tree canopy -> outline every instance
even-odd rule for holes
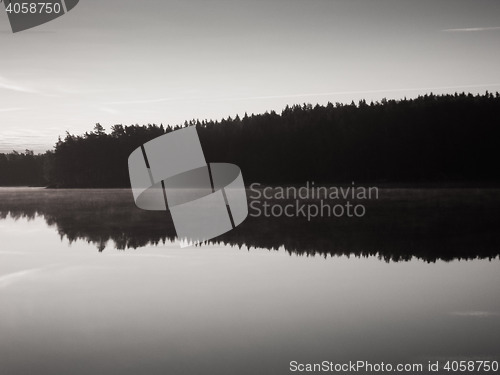
[[[219,121],[195,119],[173,127],[160,125],[114,125],[108,134],[99,123],[93,130],[82,135],[65,134],[51,150],[41,155],[34,155],[30,150],[23,153],[0,154],[0,185],[46,185],[56,187],[129,187],[127,156],[136,148],[152,139],[185,126],[197,126],[207,162],[233,162],[241,167],[246,184],[257,182],[272,184],[283,183],[301,183],[308,180],[320,183],[335,182],[483,182],[499,182],[498,172],[500,123],[500,93],[483,95],[459,94],[437,96],[432,94],[412,99],[390,100],[368,103],[363,100],[356,104],[329,103],[325,106],[308,104],[288,106],[279,114],[273,111],[255,115],[223,119]]]

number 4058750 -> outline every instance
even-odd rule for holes
[[[62,10],[61,3],[46,3],[42,2],[36,3],[12,3],[12,2],[7,5],[6,10],[7,13],[22,14],[41,14],[43,13],[50,14],[54,13],[59,14]]]
[[[471,360],[467,361],[463,360],[461,361],[447,361],[444,366],[443,369],[447,371],[456,372],[497,372],[499,369],[499,365],[498,361],[481,361],[477,360],[473,361]]]

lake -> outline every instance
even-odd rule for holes
[[[181,249],[168,213],[143,211],[135,208],[130,190],[58,190],[19,188],[0,188],[0,365],[2,374],[290,374],[290,362],[303,363],[360,361],[414,364],[467,360],[500,361],[500,241],[498,237],[499,189],[381,189],[380,200],[366,203],[366,216],[353,219],[248,218],[240,227],[208,243]]]

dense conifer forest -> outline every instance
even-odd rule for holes
[[[317,105],[306,104],[287,107],[279,114],[273,111],[262,114],[231,117],[218,121],[192,120],[176,126],[150,125],[114,125],[108,134],[99,123],[91,131],[81,135],[65,134],[50,151],[37,155],[30,151],[0,154],[0,186],[18,186],[22,185],[77,188],[96,188],[129,187],[127,159],[133,150],[149,140],[185,126],[197,126],[207,162],[235,162],[242,170],[246,185],[255,182],[271,184],[313,181],[319,183],[338,182],[419,183],[490,183],[499,181],[500,139],[500,94],[487,93],[483,95],[459,94],[437,96],[432,94],[412,99],[390,100],[368,103],[363,100],[358,103]]]

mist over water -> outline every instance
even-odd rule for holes
[[[388,261],[409,260],[413,257],[430,262],[441,260],[484,258],[491,259],[500,256],[500,236],[498,236],[496,212],[500,209],[500,189],[459,188],[421,189],[378,188],[376,199],[327,199],[323,196],[305,199],[281,198],[263,190],[266,186],[260,186],[259,196],[254,188],[248,190],[249,215],[243,223],[233,230],[210,241],[211,244],[218,244],[274,250],[280,249],[292,254],[329,256],[336,255],[376,256]],[[177,240],[171,216],[165,211],[144,211],[135,207],[131,191],[127,189],[70,189],[0,188],[0,218],[11,217],[15,219],[40,217],[64,239],[73,242],[81,239],[93,245],[100,251],[116,248],[120,250],[139,249],[145,246],[163,244]],[[317,207],[322,199],[329,206],[363,205],[364,215],[360,217],[353,215],[307,217],[303,215],[290,216],[273,214],[290,205]],[[264,205],[268,205],[269,210],[263,210]]]
[[[359,222],[322,223],[314,220],[310,226],[267,219],[260,223],[249,220],[228,237],[187,249],[180,249],[166,212],[146,212],[134,208],[127,190],[108,191],[21,189],[1,189],[0,218],[0,348],[2,368],[7,374],[111,373],[130,374],[200,373],[223,374],[289,373],[289,361],[304,363],[327,360],[337,362],[356,360],[420,363],[441,359],[497,359],[497,339],[500,333],[500,301],[497,297],[500,278],[500,263],[494,252],[494,236],[486,230],[475,234],[475,248],[466,248],[464,242],[478,227],[468,225],[475,219],[489,229],[487,216],[453,221],[462,231],[439,239],[415,220],[438,203],[457,207],[454,213],[483,213],[483,203],[473,199],[458,205],[466,195],[474,197],[472,192],[385,192],[385,204],[394,209],[413,199],[413,205],[400,207],[409,214],[398,216],[399,228],[388,217]],[[456,244],[462,238],[455,261],[451,252],[438,252],[439,246]],[[384,212],[382,207],[367,205],[368,215]],[[498,193],[482,191],[492,205]],[[438,244],[424,252],[420,249],[435,238]],[[407,244],[415,246],[402,247],[402,236],[411,235]],[[382,235],[374,236],[381,224],[388,228]],[[426,216],[436,224],[443,218]],[[299,237],[310,240],[308,247]]]

